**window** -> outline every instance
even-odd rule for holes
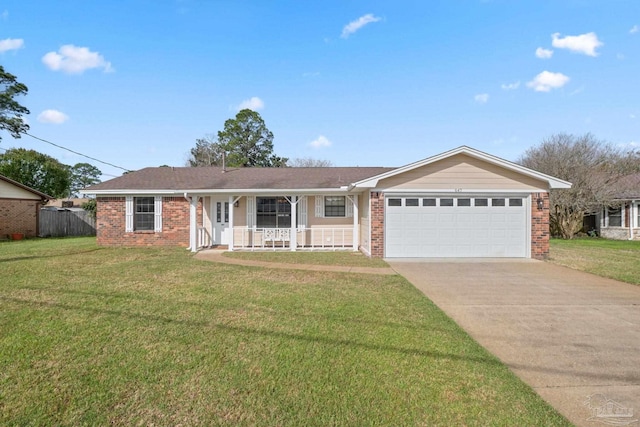
[[[287,199],[283,197],[256,197],[256,226],[259,228],[291,228],[291,205]]]
[[[493,198],[492,201],[492,206],[505,206],[505,199],[503,198]]]
[[[474,206],[479,207],[487,207],[488,205],[488,199],[486,198],[478,198],[474,199]]]
[[[154,231],[154,213],[155,197],[134,197],[134,222],[133,229],[136,231]]]
[[[616,208],[609,208],[607,212],[608,218],[608,226],[611,227],[621,227],[622,225],[622,209],[623,208],[620,207]]]
[[[405,206],[416,207],[414,206],[419,206],[419,199],[415,198],[409,198],[405,199]]]
[[[436,199],[434,198],[427,198],[423,199],[423,206],[427,207],[431,207],[436,206]]]
[[[520,207],[524,204],[523,203],[521,198],[510,198],[509,201],[509,206],[512,207]]]
[[[224,205],[221,203],[223,202],[217,202],[216,209],[216,222],[219,223],[228,223],[229,221],[229,203],[224,201]],[[223,220],[223,213],[224,211],[224,221]],[[223,205],[224,206],[224,210],[225,211],[222,210]]]
[[[162,210],[163,200],[161,196],[150,196],[142,197],[126,196],[125,201],[125,232],[129,233],[138,231],[147,232],[145,231],[162,232]]]
[[[471,199],[467,198],[459,198],[457,202],[457,206],[462,207],[467,207],[471,206]]]
[[[451,198],[441,198],[440,201],[440,206],[442,207],[446,207],[453,206],[453,199]]]
[[[388,206],[402,206],[402,199],[398,198],[392,198],[388,199]]]
[[[346,196],[324,196],[324,217],[346,217]]]

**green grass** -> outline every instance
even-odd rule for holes
[[[390,267],[383,259],[369,258],[360,252],[344,251],[320,252],[283,252],[269,251],[253,252],[235,251],[233,252],[224,252],[223,256],[240,259],[271,262],[297,264],[328,265],[333,265],[355,267],[368,267],[379,268]]]
[[[591,238],[569,240],[551,239],[549,261],[560,265],[633,284],[640,285],[640,241],[623,241]]]
[[[196,260],[185,249],[131,248],[98,248],[93,238],[33,240],[0,243],[0,425],[18,426],[149,425],[163,426],[384,425],[569,425],[565,420],[495,358],[478,345],[402,277],[251,268]]]

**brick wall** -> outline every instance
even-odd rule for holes
[[[162,232],[144,231],[125,232],[125,197],[97,197],[97,225],[97,241],[99,245],[108,246],[174,246],[189,247],[189,203],[184,197],[163,197],[162,220]],[[202,213],[201,202],[198,207],[198,223],[201,223]]]
[[[36,237],[38,233],[38,229],[39,213],[41,206],[40,200],[11,199],[0,199],[0,239],[8,238],[8,235],[12,233],[22,233],[27,237]]]
[[[531,202],[531,258],[542,260],[547,258],[549,254],[549,240],[550,236],[549,225],[549,197],[548,193],[532,193]],[[543,209],[539,211],[537,204],[538,197],[543,200]]]
[[[380,258],[384,257],[384,196],[383,192],[370,192],[371,222],[371,229],[370,252],[371,256],[375,258]]]

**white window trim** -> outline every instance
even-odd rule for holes
[[[134,227],[134,202],[135,196],[126,196],[125,201],[125,232],[130,233],[135,232]],[[153,232],[157,233],[162,232],[162,202],[163,200],[162,196],[154,196],[154,228]],[[142,197],[149,197],[147,196],[139,196]]]
[[[610,226],[609,223],[609,209],[611,208],[604,208],[604,209],[605,228],[622,228],[626,227],[625,220],[625,206],[627,205],[622,205],[620,206],[621,218],[621,225],[619,226]]]

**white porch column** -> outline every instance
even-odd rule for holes
[[[290,247],[291,251],[297,251],[297,210],[298,196],[292,196],[290,201],[291,207],[291,226]]]
[[[234,205],[235,201],[233,196],[229,196],[229,210],[228,215],[229,213],[228,229],[229,233],[228,242],[228,247],[229,251],[233,251],[234,243]]]
[[[360,233],[359,226],[359,212],[358,199],[358,195],[350,196],[353,204],[353,250],[358,252],[359,244],[359,237]]]
[[[198,234],[197,225],[197,211],[198,197],[192,194],[190,201],[190,248],[191,252],[196,252],[198,248],[197,247],[197,232]]]

